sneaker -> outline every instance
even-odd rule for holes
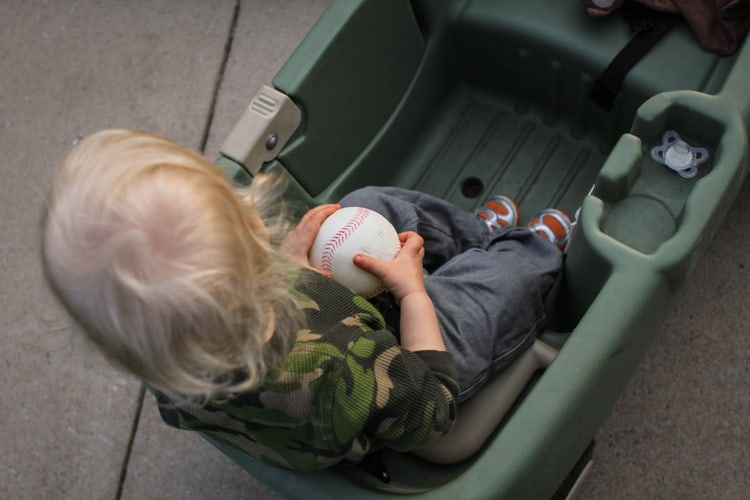
[[[496,195],[491,198],[481,207],[475,211],[475,215],[481,219],[487,224],[488,228],[492,231],[505,227],[518,225],[520,216],[518,207],[514,200],[506,196],[500,195]]]
[[[530,230],[537,233],[557,246],[561,251],[565,250],[573,228],[573,223],[568,215],[563,211],[556,209],[546,209],[541,212],[528,223],[526,227]]]

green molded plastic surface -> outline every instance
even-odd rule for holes
[[[388,0],[335,0],[274,80],[274,85],[294,98],[303,111],[303,124],[290,145],[270,167],[285,172],[293,180],[290,196],[309,203],[333,202],[352,189],[370,184],[403,186],[429,192],[472,210],[491,194],[508,194],[519,202],[523,218],[552,205],[580,215],[561,279],[549,297],[550,328],[542,337],[562,347],[555,361],[537,380],[479,453],[467,462],[450,466],[436,466],[408,454],[383,455],[394,480],[386,486],[361,468],[346,467],[315,474],[297,474],[265,465],[215,442],[226,454],[286,496],[310,498],[345,497],[368,498],[395,493],[423,493],[431,498],[547,498],[554,492],[592,439],[662,323],[685,280],[725,214],[748,170],[750,44],[730,58],[705,53],[684,23],[674,28],[628,75],[612,111],[602,111],[587,96],[592,83],[630,37],[627,27],[616,15],[602,20],[588,17],[580,2],[565,0]],[[667,130],[676,130],[690,145],[708,148],[711,157],[694,179],[685,179],[651,159],[650,152]]]
[[[379,2],[352,0],[334,5],[315,25],[306,39],[275,77],[274,84],[298,102],[303,112],[303,124],[295,140],[285,148],[280,158],[309,193],[316,195],[332,182],[356,157],[383,125],[399,102],[416,71],[424,52],[424,42],[407,2]]]

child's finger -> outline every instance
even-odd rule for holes
[[[306,213],[295,228],[281,240],[279,249],[281,254],[286,257],[303,265],[308,265],[307,256],[311,246],[319,230],[321,225],[327,217],[340,208],[340,205],[334,204],[327,204],[315,207]]]
[[[356,266],[381,278],[382,266],[382,262],[368,255],[359,253],[361,254],[356,254],[353,258],[353,262]]]
[[[323,222],[332,214],[340,208],[340,205],[336,204],[325,204],[314,207],[306,213],[301,220],[296,229],[297,231],[311,241],[312,241],[317,234]]]
[[[423,249],[424,244],[424,239],[415,232],[411,231],[407,232],[398,234],[402,244],[402,251],[410,251],[417,254]]]
[[[342,207],[337,204],[325,204],[317,206],[310,210],[305,214],[300,222],[300,226],[312,224],[318,226],[329,216]]]

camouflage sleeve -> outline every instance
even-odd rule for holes
[[[446,387],[450,391],[454,398],[457,398],[459,390],[456,372],[452,354],[445,351],[437,351],[430,350],[426,351],[416,351],[415,353],[430,369],[433,373]]]
[[[358,431],[364,430],[370,440],[371,450],[386,446],[397,451],[409,451],[424,445],[428,440],[448,432],[453,426],[456,416],[456,398],[457,386],[454,375],[453,360],[450,354],[433,351],[411,352],[399,346],[387,331],[374,331],[366,334],[356,342],[347,362],[347,376],[336,386],[334,398],[332,428],[338,443],[349,443]],[[366,354],[362,348],[370,341],[374,342],[372,351]]]

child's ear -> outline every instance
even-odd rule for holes
[[[256,236],[261,239],[267,243],[270,243],[270,234],[267,228],[258,214],[253,210],[248,210],[249,225]]]
[[[268,323],[262,335],[262,337],[264,344],[269,342],[273,336],[275,330],[276,322],[275,313],[271,312]]]

